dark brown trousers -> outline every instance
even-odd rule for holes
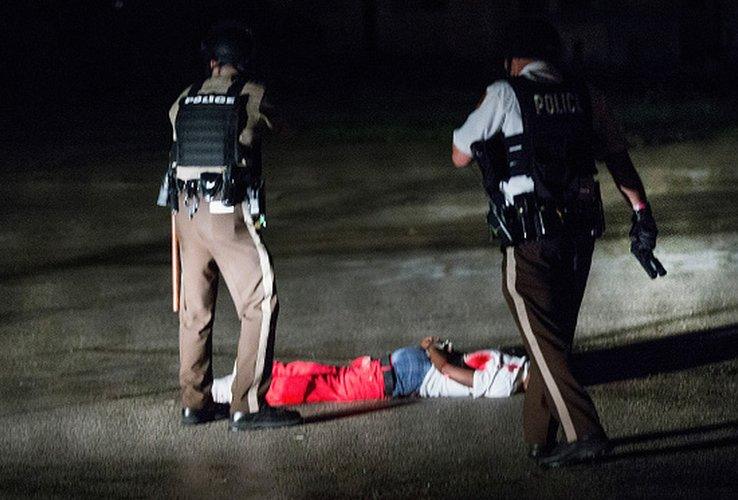
[[[523,339],[531,361],[530,378],[524,402],[523,428],[525,441],[529,444],[553,444],[560,424],[569,443],[591,434],[603,432],[595,407],[584,388],[572,374],[569,360],[573,337],[591,263],[594,242],[590,237],[578,238],[563,236],[558,238],[527,242],[505,249],[502,266],[503,281],[502,289]]]

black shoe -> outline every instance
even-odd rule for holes
[[[252,413],[236,412],[231,416],[229,426],[231,430],[236,431],[249,430],[297,425],[303,422],[301,415],[297,412],[268,406],[263,406],[258,412]]]
[[[537,464],[544,468],[552,468],[570,465],[583,462],[591,461],[608,453],[611,449],[611,445],[607,437],[602,434],[597,434],[577,440],[571,443],[563,443],[554,448],[550,453],[540,457]]]
[[[528,453],[528,457],[532,459],[536,460],[546,455],[552,451],[553,446],[549,444],[539,444],[538,443],[529,445]]]
[[[181,421],[182,425],[197,425],[227,418],[229,414],[229,404],[211,403],[200,409],[196,409],[188,407],[182,408],[181,417]]]

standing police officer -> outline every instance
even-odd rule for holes
[[[596,160],[604,161],[621,193],[634,210],[630,248],[652,278],[666,273],[653,255],[657,231],[641,181],[631,162],[624,139],[606,109],[603,100],[580,81],[562,73],[557,64],[561,54],[561,40],[553,26],[540,19],[520,19],[507,30],[505,67],[509,76],[490,85],[480,105],[454,133],[452,157],[455,167],[464,167],[475,159],[482,170],[484,185],[491,201],[488,222],[503,246],[503,292],[520,331],[531,360],[530,381],[525,396],[523,422],[525,442],[529,445],[529,455],[545,467],[553,467],[595,458],[609,451],[610,446],[591,398],[570,371],[569,354],[591,262],[594,240],[602,234],[604,223],[598,183],[594,180]],[[566,441],[556,446],[556,435],[561,425]]]
[[[169,112],[174,134],[171,166],[165,178],[159,203],[169,205],[176,214],[176,231],[182,263],[182,282],[179,306],[180,374],[183,425],[204,423],[219,418],[224,409],[213,403],[211,392],[212,379],[212,331],[219,275],[223,277],[234,301],[241,325],[230,409],[230,429],[236,430],[293,425],[302,421],[298,412],[269,407],[264,399],[270,384],[278,304],[271,261],[258,231],[264,224],[260,136],[265,128],[272,128],[262,86],[250,80],[246,69],[253,45],[250,31],[236,23],[221,23],[213,28],[201,47],[210,75],[185,89]]]

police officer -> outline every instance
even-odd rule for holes
[[[524,402],[523,429],[529,453],[542,467],[553,467],[596,458],[611,449],[594,405],[584,388],[572,374],[569,359],[577,318],[588,275],[595,240],[605,228],[594,160],[605,163],[622,195],[633,209],[631,249],[652,278],[666,273],[653,255],[657,232],[641,181],[629,157],[623,137],[608,112],[601,97],[577,79],[563,72],[559,63],[562,47],[558,32],[542,19],[518,19],[508,30],[505,40],[505,66],[508,77],[490,84],[481,104],[453,134],[452,162],[462,168],[475,159],[482,170],[484,185],[490,199],[489,225],[503,246],[502,289],[531,359],[530,380]],[[566,441],[555,443],[560,425]]]
[[[173,144],[170,169],[165,177],[163,188],[166,192],[158,204],[168,204],[176,213],[176,232],[181,255],[182,281],[179,308],[180,379],[183,425],[200,424],[220,418],[225,409],[213,403],[211,392],[212,379],[212,332],[219,276],[224,279],[234,301],[241,325],[230,409],[230,429],[237,430],[293,425],[302,421],[298,412],[269,407],[263,400],[270,384],[278,303],[270,257],[260,235],[260,229],[265,222],[263,210],[263,184],[261,180],[261,134],[272,126],[264,87],[250,79],[248,64],[252,49],[252,36],[248,29],[236,23],[220,23],[211,30],[201,47],[209,75],[186,89],[174,103],[169,114],[173,127]]]

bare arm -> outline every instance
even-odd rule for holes
[[[592,99],[593,127],[598,141],[597,157],[604,162],[611,175],[616,186],[630,206],[637,210],[645,207],[647,203],[646,193],[640,177],[634,166],[627,149],[627,145],[621,130],[607,107],[604,96],[595,89],[591,89]]]
[[[618,189],[626,200],[634,210],[639,210],[643,208],[647,205],[647,200],[644,187],[640,177],[633,164],[627,150],[608,154],[605,158],[605,163]]]
[[[452,145],[452,162],[455,167],[462,168],[470,164],[473,159],[470,149],[470,145],[475,142],[492,136],[500,130],[505,112],[505,100],[502,96],[503,88],[499,83],[488,88],[493,90],[484,94],[477,105],[475,110],[469,115],[462,126],[454,131]]]
[[[658,230],[648,202],[643,184],[629,156],[624,138],[617,124],[608,111],[603,97],[592,88],[592,102],[593,126],[599,150],[596,158],[604,161],[618,189],[629,204],[633,208],[632,224],[629,236],[631,243],[631,252],[639,262],[651,279],[668,274],[662,264],[652,253],[655,248]]]
[[[447,376],[453,380],[467,387],[473,387],[474,370],[468,368],[464,368],[453,365],[448,361],[448,353],[437,349],[434,344],[439,340],[434,337],[427,337],[422,340],[420,344],[426,351],[434,367],[445,376]]]
[[[454,145],[452,148],[452,161],[455,167],[460,168],[465,167],[471,163],[472,157],[466,154],[461,151]]]

